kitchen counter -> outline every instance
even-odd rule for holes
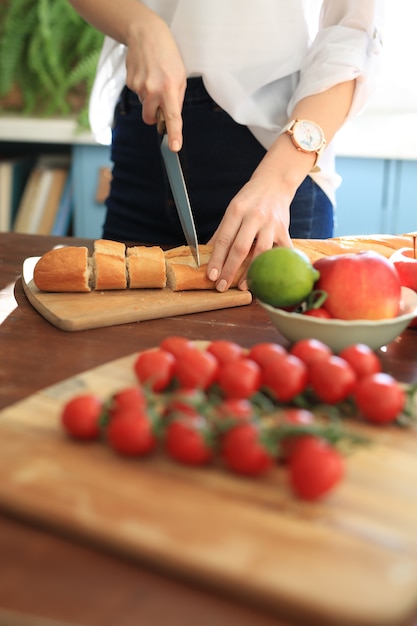
[[[281,620],[248,604],[244,599],[235,600],[157,571],[104,550],[98,550],[86,542],[70,539],[64,535],[1,513],[0,518],[0,554],[1,564],[0,607],[8,611],[68,622],[76,626],[150,626],[202,625],[253,626],[291,626],[296,622]],[[262,341],[275,341],[287,345],[271,324],[264,311],[254,303],[248,306],[224,310],[73,333],[60,331],[45,320],[31,307],[24,294],[20,278],[23,260],[28,257],[41,255],[58,243],[85,244],[90,245],[92,241],[0,233],[0,410],[54,383],[109,361],[158,344],[167,335],[183,335],[191,339],[226,339],[236,341],[247,347]],[[417,382],[417,330],[408,330],[397,340],[380,351],[384,369],[406,383]],[[0,609],[0,625],[9,623],[3,618]],[[406,626],[417,623],[417,618]]]

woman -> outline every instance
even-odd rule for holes
[[[255,255],[276,245],[291,246],[291,237],[322,238],[332,236],[335,192],[340,180],[335,172],[332,139],[341,126],[363,108],[373,90],[381,48],[382,0],[262,0],[119,0],[70,0],[75,9],[106,36],[90,106],[91,125],[99,140],[108,138],[109,126],[113,126],[112,142],[113,178],[103,237],[179,246],[184,240],[159,153],[159,138],[155,124],[159,108],[165,116],[170,148],[180,154],[200,241],[215,244],[207,272],[219,291],[225,291],[253,244]],[[318,4],[322,5],[318,30],[311,36],[312,16]],[[239,287],[247,288],[244,279]]]

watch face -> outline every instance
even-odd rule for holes
[[[293,138],[302,150],[309,152],[314,152],[320,149],[323,143],[324,137],[321,128],[317,125],[307,120],[301,120],[296,122],[293,128]]]

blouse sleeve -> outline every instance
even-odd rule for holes
[[[288,115],[290,115],[294,107],[301,99],[324,91],[341,82],[356,79],[356,87],[353,101],[348,118],[353,117],[363,108],[375,90],[381,64],[383,16],[384,12],[384,0],[324,0],[321,11],[319,29],[300,70],[300,79],[288,106]]]

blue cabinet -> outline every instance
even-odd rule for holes
[[[343,179],[342,185],[337,191],[336,225],[335,236],[361,234],[374,234],[378,233],[399,234],[417,230],[417,162],[385,159],[337,157],[337,169]]]
[[[102,228],[105,216],[105,205],[96,199],[101,169],[110,167],[110,146],[88,145],[82,145],[74,145],[72,149],[72,171],[74,187],[74,203],[73,232],[74,236],[96,239],[102,237]]]

